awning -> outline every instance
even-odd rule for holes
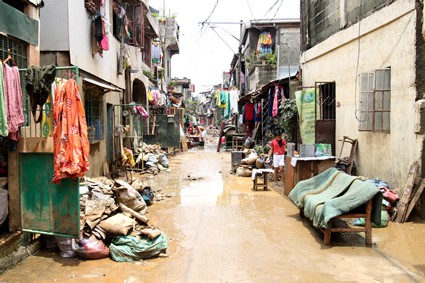
[[[121,89],[113,86],[112,85],[108,85],[106,84],[93,79],[85,78],[83,78],[83,81],[87,82],[100,87],[101,88],[106,89],[110,91],[122,92],[121,91]]]

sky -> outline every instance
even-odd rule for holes
[[[238,49],[240,34],[240,21],[246,22],[257,19],[300,18],[299,0],[150,0],[149,5],[161,11],[160,16],[165,11],[166,16],[175,16],[180,29],[180,37],[179,42],[180,54],[172,56],[171,67],[171,78],[188,78],[195,87],[195,93],[204,91],[222,82],[222,73],[230,70],[230,64],[234,55]]]

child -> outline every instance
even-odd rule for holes
[[[277,175],[278,171],[280,171],[282,183],[284,182],[284,170],[285,160],[286,144],[286,140],[282,139],[280,130],[276,130],[274,135],[275,139],[271,141],[270,145],[270,149],[266,163],[269,163],[271,159],[271,155],[273,154],[274,179],[274,186],[278,186],[277,181],[278,180]]]

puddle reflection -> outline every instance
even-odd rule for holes
[[[205,206],[217,206],[218,199],[223,193],[223,180],[218,178],[216,179],[210,179],[200,182],[193,182],[186,186],[183,186],[180,193],[180,205],[184,207]]]

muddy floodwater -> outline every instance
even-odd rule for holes
[[[374,228],[372,235],[373,244],[371,248],[365,247],[364,234],[333,234],[330,247],[323,245],[323,234],[300,216],[298,210],[283,193],[281,189],[273,188],[269,191],[253,191],[251,177],[238,177],[230,173],[231,153],[227,151],[216,152],[216,145],[212,144],[202,148],[195,148],[170,158],[170,172],[163,172],[152,178],[146,177],[153,190],[161,189],[166,198],[148,207],[149,223],[156,226],[166,233],[169,241],[168,256],[129,263],[120,263],[107,259],[89,261],[61,258],[58,253],[43,250],[29,257],[1,275],[0,282],[425,282],[425,221],[414,220],[403,224],[390,223],[387,228]]]

